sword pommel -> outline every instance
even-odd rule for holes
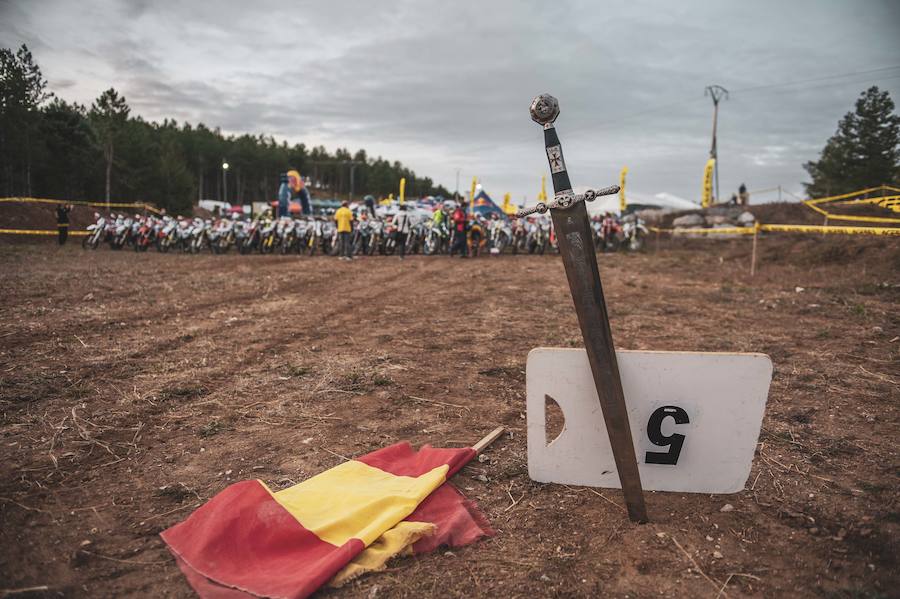
[[[560,112],[558,100],[550,94],[542,94],[534,98],[531,104],[530,109],[531,118],[540,125],[547,126],[553,123],[559,115]]]

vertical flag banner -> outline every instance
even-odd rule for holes
[[[273,491],[260,480],[248,480],[228,486],[182,522],[160,533],[188,580],[201,597],[213,598],[247,596],[303,599],[327,583],[337,586],[367,571],[382,569],[387,560],[398,554],[428,552],[440,545],[461,546],[493,533],[479,509],[446,481],[477,454],[472,447],[445,449],[424,446],[417,451],[407,443],[399,443],[346,462],[285,490]]]
[[[477,183],[477,178],[473,176],[472,182],[471,189],[469,197],[469,210],[471,211],[473,207],[476,189]]]
[[[707,161],[704,171],[701,205],[705,208],[711,205],[713,192],[713,175],[715,164],[715,159],[711,158]]]
[[[620,180],[619,184],[620,188],[619,195],[620,210],[620,214],[624,214],[626,210],[627,202],[625,193],[626,177],[628,171],[628,167],[624,166],[620,173]]]
[[[537,200],[540,202],[547,202],[546,183],[546,176],[541,176],[541,185]]]
[[[405,193],[406,179],[401,177],[399,188],[399,203],[403,204],[405,201]]]

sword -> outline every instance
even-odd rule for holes
[[[620,191],[617,185],[579,195],[574,194],[566,168],[560,141],[553,123],[560,113],[558,101],[547,93],[533,99],[530,109],[532,119],[543,127],[546,152],[550,166],[555,198],[547,204],[541,203],[529,210],[520,211],[516,216],[526,216],[535,212],[550,212],[595,384],[630,520],[643,523],[648,521],[636,456],[604,297],[585,203],[603,195],[610,195]]]

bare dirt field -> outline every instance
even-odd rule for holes
[[[42,244],[0,245],[0,441],[4,450],[0,471],[0,586],[20,597],[193,596],[158,534],[232,482],[255,477],[281,489],[357,455],[403,440],[445,446],[470,444],[501,423],[511,431],[453,481],[483,508],[498,534],[469,547],[393,561],[388,569],[321,597],[719,597],[897,597],[900,530],[898,436],[900,301],[900,243],[897,239],[817,238],[764,238],[760,273],[749,278],[749,240],[664,242],[659,253],[599,256],[617,347],[628,349],[750,351],[770,354],[776,369],[752,471],[744,492],[726,496],[647,493],[651,524],[629,524],[619,491],[531,483],[526,472],[524,365],[528,350],[538,346],[579,347],[582,341],[558,256],[454,260],[444,257],[374,258],[345,263],[329,258],[136,254]]]

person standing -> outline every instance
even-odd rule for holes
[[[58,233],[58,242],[60,246],[64,245],[67,241],[69,222],[69,214],[72,208],[72,205],[64,204],[59,204],[56,210]]]
[[[467,205],[464,199],[457,207],[453,213],[452,218],[454,229],[454,235],[453,242],[449,256],[453,257],[458,249],[461,258],[467,258],[467,232],[466,228],[467,222]]]
[[[411,229],[410,218],[408,213],[406,203],[399,205],[399,211],[393,221],[396,231],[396,243],[399,250],[399,255],[401,260],[405,259],[406,245],[408,236]]]
[[[352,260],[351,250],[352,223],[353,215],[348,206],[348,201],[343,201],[340,208],[336,212],[334,217],[337,224],[337,228],[339,240],[339,247],[340,259],[345,260]]]
[[[739,188],[738,192],[738,196],[740,200],[740,205],[746,208],[749,204],[749,194],[746,186],[743,182]]]

